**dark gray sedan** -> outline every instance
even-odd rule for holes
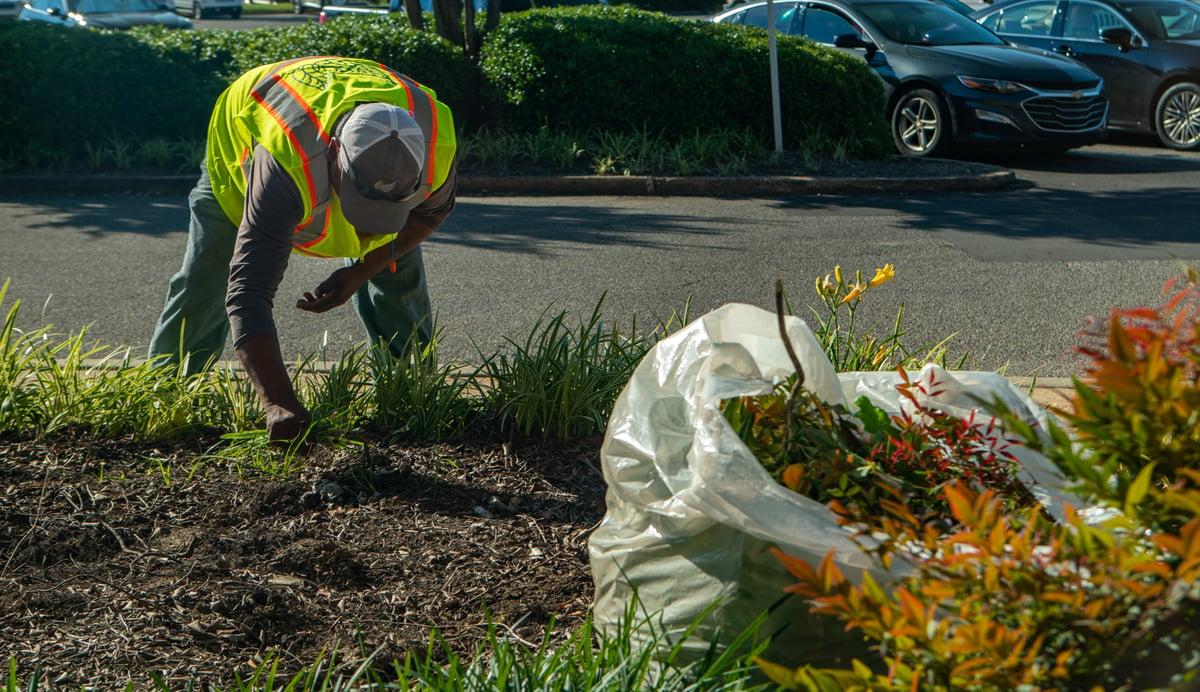
[[[1014,43],[1059,53],[1084,63],[1105,79],[1105,92],[1111,104],[1109,128],[1156,133],[1165,146],[1180,150],[1200,150],[1200,5],[1183,0],[1007,0],[972,14],[982,25]]]
[[[1108,135],[1105,126],[1108,104],[1102,93],[1102,78],[1077,61],[1052,53],[1012,45],[956,10],[931,0],[781,0],[773,3],[776,29],[841,49],[864,60],[884,82],[887,112],[897,150],[907,156],[939,156],[956,150],[990,148],[1061,151],[1102,141]],[[715,16],[714,21],[762,27],[766,25],[766,3],[755,3]]]

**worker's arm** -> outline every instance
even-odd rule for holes
[[[311,415],[299,400],[281,356],[273,314],[274,299],[290,257],[292,232],[303,217],[303,203],[295,183],[264,149],[256,146],[247,179],[246,199],[233,259],[230,265],[226,307],[230,319],[235,349],[265,411],[268,436],[273,440],[293,439],[304,433]]]
[[[426,199],[412,210],[404,224],[391,243],[377,248],[353,265],[336,270],[312,292],[307,292],[296,304],[298,308],[312,312],[323,312],[345,303],[367,281],[395,261],[413,250],[434,233],[453,209],[456,201],[456,165],[452,166],[446,181]]]
[[[425,223],[423,219],[411,215],[393,241],[370,252],[358,262],[335,271],[313,291],[304,293],[304,297],[297,301],[296,306],[301,309],[317,313],[324,312],[343,304],[369,279],[415,248],[435,231],[435,227]]]
[[[281,356],[278,340],[274,333],[264,333],[248,337],[237,349],[239,358],[254,387],[265,413],[268,436],[271,440],[292,440],[303,434],[311,420],[311,415],[298,398]]]

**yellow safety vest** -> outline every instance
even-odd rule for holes
[[[395,234],[360,237],[341,213],[340,202],[330,183],[326,155],[336,119],[359,103],[380,102],[404,107],[411,112],[426,137],[427,157],[420,194],[427,196],[446,182],[456,149],[455,129],[449,108],[437,100],[435,91],[375,61],[327,56],[294,59],[256,68],[241,76],[219,96],[209,124],[206,164],[216,198],[227,216],[237,225],[242,219],[250,160],[255,145],[263,145],[292,177],[304,202],[305,214],[293,237],[293,251],[316,256],[360,258],[391,240]]]

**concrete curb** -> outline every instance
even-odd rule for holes
[[[460,195],[520,194],[533,196],[604,195],[633,196],[773,196],[891,192],[902,193],[999,190],[1013,186],[1017,180],[1012,170],[999,169],[968,176],[922,177],[838,177],[816,176],[726,177],[589,176],[461,176],[458,181]],[[186,195],[195,183],[196,175],[119,175],[0,175],[0,194],[28,195],[51,194],[155,194]]]
[[[508,194],[581,195],[587,194],[669,196],[781,195],[831,194],[873,192],[971,191],[1001,189],[1015,185],[1016,177],[1014,171],[1001,169],[970,176],[889,178],[873,177],[782,176],[762,177],[668,177],[634,176],[494,177],[475,176],[459,178],[459,190],[466,193]]]

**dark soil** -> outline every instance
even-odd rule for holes
[[[332,649],[351,659],[378,649],[379,669],[410,652],[423,659],[435,627],[454,652],[469,656],[484,638],[489,624],[527,640],[539,640],[553,617],[556,636],[566,636],[583,621],[593,594],[585,547],[590,530],[602,518],[604,484],[598,468],[599,440],[519,445],[477,440],[443,444],[388,444],[386,437],[366,435],[363,447],[312,452],[297,471],[279,478],[198,460],[214,439],[169,445],[80,439],[0,441],[0,656],[16,660],[22,680],[40,668],[43,689],[150,687],[153,672],[177,690],[187,681],[229,689],[238,675],[245,681],[259,663],[277,654],[281,673],[294,672]]]

